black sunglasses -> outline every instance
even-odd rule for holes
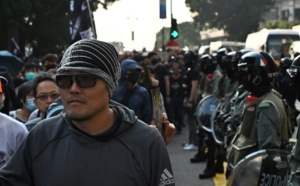
[[[81,74],[79,75],[57,75],[56,78],[56,83],[59,88],[61,88],[66,89],[71,87],[74,81],[76,81],[76,84],[81,88],[90,88],[96,85],[96,79],[100,78],[94,75],[86,74]]]

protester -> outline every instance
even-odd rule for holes
[[[21,107],[20,103],[16,95],[14,83],[12,73],[4,66],[0,66],[0,76],[4,77],[8,82],[7,84],[7,88],[4,91],[5,97],[6,99],[4,100],[11,103],[9,104],[5,104],[5,106],[1,109],[0,110],[1,112],[6,114],[9,115],[9,111],[12,110],[17,109]]]
[[[58,65],[58,58],[56,54],[49,53],[47,54],[44,56],[43,55],[42,61],[43,67],[46,72],[53,71],[53,70],[55,71]]]
[[[6,163],[15,152],[27,135],[27,130],[24,125],[16,120],[5,114],[0,112],[0,168]],[[8,104],[9,106],[9,101],[3,101],[6,99],[4,94],[5,90],[7,90],[8,81],[4,77],[0,76],[0,107],[4,107]]]
[[[187,51],[184,55],[184,59],[187,70],[186,71],[183,75],[184,91],[184,97],[183,106],[185,110],[184,117],[184,122],[188,125],[189,131],[188,143],[184,144],[183,150],[197,150],[196,141],[197,140],[196,133],[197,128],[196,127],[196,122],[194,116],[194,114],[196,106],[196,97],[197,89],[199,81],[199,73],[196,71],[195,66],[196,61],[197,61],[195,53],[192,51]]]
[[[29,81],[33,81],[39,72],[39,70],[38,65],[34,62],[29,62],[25,64],[23,74],[25,80]]]
[[[144,87],[148,90],[149,93],[151,93],[150,90],[156,87],[158,87],[159,83],[159,81],[153,77],[155,76],[152,74],[151,73],[146,63],[145,62],[141,62],[138,64],[142,67],[139,81],[139,85],[143,86]]]
[[[47,72],[42,72],[44,73],[41,73],[34,79],[33,84],[33,88],[34,102],[36,106],[38,109],[31,113],[28,123],[27,121],[25,124],[28,130],[30,130],[40,121],[46,118],[46,113],[47,109],[51,103],[53,103],[60,95],[59,96],[59,91],[54,78],[53,77],[51,73]]]
[[[43,121],[34,127],[13,157],[7,163],[0,171],[0,182],[4,185],[86,185],[167,185],[175,185],[170,159],[164,142],[159,132],[137,118],[133,111],[111,100],[112,96],[116,89],[121,70],[117,53],[113,45],[92,39],[82,39],[69,47],[63,57],[57,73],[56,80],[65,112],[59,115]]]
[[[28,120],[31,113],[37,108],[35,104],[34,105],[33,86],[33,82],[29,81],[24,83],[19,87],[17,96],[20,101],[22,105],[22,108],[15,110],[9,112],[9,115],[22,123],[26,123]]]
[[[173,123],[175,123],[176,120],[176,128],[177,134],[181,134],[183,125],[183,117],[184,119],[183,111],[184,113],[183,106],[184,93],[183,82],[183,77],[180,72],[179,64],[177,63],[173,63],[172,65],[172,69],[173,73],[170,77],[170,94],[171,98],[170,107],[170,111],[169,120]]]
[[[158,54],[155,52],[149,52],[148,57],[150,61],[151,65],[150,71],[159,82],[159,85],[158,85],[163,98],[164,103],[166,112],[168,113],[169,106],[170,102],[170,88],[169,73],[166,67],[160,63],[160,59],[158,58]]]
[[[137,62],[131,59],[127,59],[121,62],[121,77],[116,92],[112,97],[112,100],[118,101],[118,102],[123,104],[134,111],[135,115],[141,120],[150,125],[152,120],[151,101],[150,96],[146,88],[143,87],[138,84],[139,79],[141,71],[141,67],[139,66]]]

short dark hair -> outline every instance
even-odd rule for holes
[[[25,70],[31,68],[36,68],[38,71],[38,65],[34,62],[29,62],[25,64],[24,67]]]
[[[52,73],[46,72],[42,72],[38,74],[33,81],[33,94],[36,99],[37,93],[37,88],[38,84],[44,81],[51,81],[56,84],[56,82],[54,78]]]
[[[45,61],[49,61],[58,63],[58,58],[56,54],[49,53],[47,54],[44,56],[43,55],[42,62],[44,65]]]
[[[19,100],[23,100],[24,103],[26,101],[26,97],[33,89],[33,83],[32,81],[28,81],[24,83],[19,87],[18,91],[17,96]]]
[[[147,58],[151,58],[152,56],[159,55],[155,52],[149,52]]]

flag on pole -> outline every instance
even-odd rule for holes
[[[20,48],[14,37],[11,38],[12,44],[12,53],[18,57],[22,57]]]
[[[96,32],[92,9],[93,11],[93,4],[91,0],[70,0],[70,28],[71,44],[79,40],[87,38],[96,38]]]

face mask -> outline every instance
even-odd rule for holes
[[[36,73],[31,72],[27,72],[25,75],[25,79],[28,81],[33,81],[35,79],[36,75]]]
[[[126,81],[131,82],[129,83],[134,84],[138,82],[140,73],[140,72],[135,70],[131,72],[126,74]]]
[[[151,62],[152,65],[156,65],[159,61],[158,59],[152,59]]]
[[[34,98],[30,98],[26,100],[26,104],[25,108],[30,111],[33,111],[38,108],[36,106],[34,103]]]
[[[56,67],[56,65],[54,64],[50,64],[45,66],[46,71],[50,70],[51,69],[55,69]]]
[[[140,75],[140,77],[141,79],[145,77],[145,72],[141,72]]]

